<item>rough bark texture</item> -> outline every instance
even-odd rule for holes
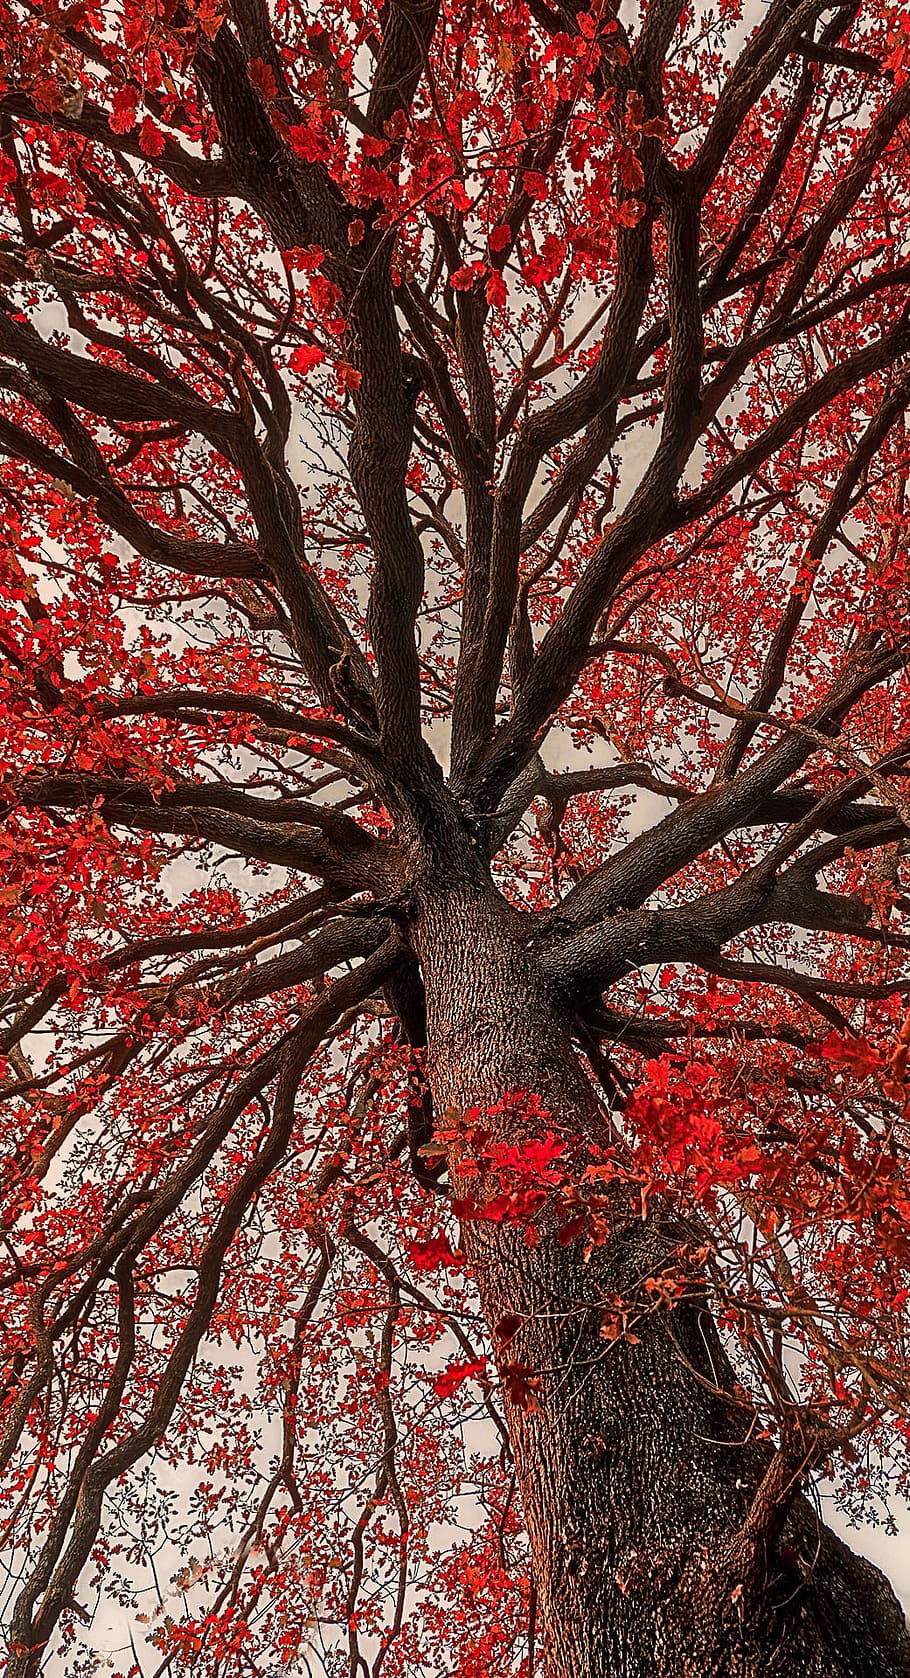
[[[734,1377],[707,1309],[690,1303],[636,1322],[637,1343],[606,1343],[599,1332],[605,1302],[627,1296],[660,1267],[675,1239],[656,1214],[646,1222],[618,1214],[614,1236],[584,1263],[578,1242],[563,1247],[552,1233],[530,1248],[520,1228],[467,1220],[463,1232],[491,1329],[507,1314],[526,1321],[508,1352],[541,1374],[536,1410],[505,1403],[540,1599],[548,1678],[760,1678],[775,1672],[794,1678],[882,1678],[910,1672],[910,1641],[903,1615],[885,1579],[824,1528],[807,1500],[787,1498],[789,1471],[783,1460],[743,1438],[749,1426],[732,1392]],[[534,1090],[566,1129],[596,1136],[603,1120],[533,953],[522,919],[476,879],[435,888],[423,895],[416,938],[427,989],[429,1072],[437,1112],[490,1103],[509,1091]]]

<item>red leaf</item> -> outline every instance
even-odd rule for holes
[[[430,1271],[442,1268],[458,1271],[464,1267],[465,1260],[464,1253],[453,1251],[446,1235],[440,1235],[421,1242],[407,1243],[407,1250],[414,1267],[421,1271]]]
[[[153,157],[161,155],[165,148],[166,141],[165,136],[150,116],[146,116],[142,123],[139,134],[139,143],[141,151],[147,156]]]
[[[135,127],[141,95],[139,88],[129,84],[125,84],[116,90],[113,96],[113,108],[108,120],[111,130],[118,134],[126,134]]]
[[[617,225],[632,227],[636,226],[643,217],[645,206],[638,200],[631,197],[616,207],[614,218]]]
[[[547,234],[538,253],[528,257],[522,268],[523,277],[532,285],[536,287],[550,283],[560,271],[564,263],[566,251],[564,243],[555,234]]]
[[[312,272],[320,267],[324,259],[324,252],[321,246],[314,244],[303,247],[292,247],[283,253],[285,261],[291,270],[298,271]]]
[[[330,154],[330,145],[327,139],[310,124],[291,125],[288,130],[288,139],[294,154],[306,161],[315,163],[327,161]]]
[[[637,190],[644,186],[645,182],[644,172],[637,154],[628,148],[623,148],[617,160],[617,171],[619,180],[624,188],[628,190]]]
[[[478,262],[465,265],[456,271],[450,276],[449,285],[456,290],[471,290],[485,271],[485,264]]]
[[[501,1374],[510,1402],[518,1408],[531,1413],[538,1408],[536,1390],[539,1386],[539,1377],[533,1374],[529,1367],[518,1361],[502,1366]]]
[[[362,380],[361,372],[347,362],[343,361],[337,364],[335,370],[337,382],[342,390],[355,390],[360,387]]]
[[[298,347],[291,356],[289,365],[293,371],[302,374],[306,374],[326,360],[325,353],[315,345],[304,344]]]
[[[864,1077],[879,1069],[882,1063],[882,1056],[863,1038],[847,1039],[832,1031],[821,1043],[819,1052],[823,1058],[837,1064],[843,1065],[857,1077]]]
[[[542,174],[536,171],[525,171],[522,176],[522,183],[524,191],[535,201],[543,201],[548,197],[549,189],[547,178]]]
[[[479,1379],[486,1373],[486,1358],[474,1360],[464,1360],[452,1364],[433,1379],[433,1390],[438,1398],[449,1398],[468,1378]]]
[[[271,104],[278,97],[278,87],[274,71],[272,67],[259,58],[253,58],[248,62],[247,73],[249,81],[267,104]]]
[[[455,180],[449,184],[448,194],[454,208],[462,214],[468,214],[473,206],[473,202],[461,181]]]
[[[486,281],[485,290],[486,300],[491,307],[503,307],[507,301],[507,288],[503,276],[499,271],[494,269],[490,272]]]

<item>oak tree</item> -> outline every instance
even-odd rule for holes
[[[856,1513],[905,1487],[909,1400],[910,523],[910,15],[888,0],[719,0],[704,12],[679,0],[448,0],[121,0],[3,0],[0,6],[0,548],[3,1442],[8,1673],[248,1673],[845,1678],[910,1672],[910,1637],[889,1585],[824,1524],[824,1494]]]

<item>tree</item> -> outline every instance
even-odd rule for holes
[[[79,1631],[99,1600],[145,1605],[113,1667],[137,1673],[410,1673],[880,1678],[910,1671],[910,1638],[890,1587],[823,1524],[817,1490],[828,1478],[850,1510],[905,1486],[910,1419],[907,918],[910,377],[910,21],[891,5],[784,0],[711,12],[650,0],[633,23],[612,4],[411,0],[325,11],[257,0],[3,2],[0,104],[3,661],[4,1446],[11,1678],[99,1670]]]

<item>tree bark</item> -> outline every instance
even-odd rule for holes
[[[749,1421],[705,1300],[650,1313],[635,1323],[636,1341],[606,1342],[600,1331],[605,1308],[614,1297],[633,1298],[645,1278],[659,1272],[680,1235],[656,1214],[643,1220],[626,1207],[616,1218],[611,1237],[585,1263],[580,1242],[561,1245],[552,1226],[530,1247],[518,1226],[466,1219],[462,1233],[491,1333],[505,1316],[521,1316],[523,1326],[505,1353],[537,1373],[536,1408],[524,1409],[503,1396],[539,1595],[547,1678],[803,1678],[896,1678],[910,1674],[910,1640],[903,1615],[885,1578],[824,1528],[808,1500],[792,1491],[793,1471],[769,1446],[748,1441]],[[528,919],[512,911],[479,871],[467,879],[428,882],[420,895],[414,938],[427,992],[428,1074],[437,1114],[487,1106],[508,1092],[534,1091],[554,1118],[554,1127],[595,1139],[604,1132],[603,1115],[533,952]]]

